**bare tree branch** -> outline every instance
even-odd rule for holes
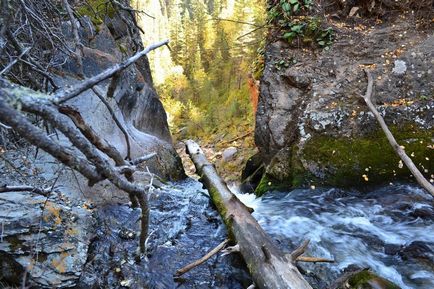
[[[142,10],[139,10],[133,9],[124,5],[118,1],[114,0],[111,0],[111,2],[115,4],[120,8],[123,10],[127,11],[131,13],[135,13],[133,12],[145,14],[147,16],[153,19],[155,19],[155,17]]]
[[[91,78],[85,80],[67,90],[61,89],[57,91],[54,95],[55,99],[55,103],[59,104],[69,100],[77,96],[81,93],[91,88],[97,84],[111,77],[115,74],[125,69],[129,66],[137,61],[151,51],[160,47],[168,44],[169,40],[166,40],[150,45],[143,50],[137,53],[123,62],[115,65],[96,75]]]
[[[84,76],[83,68],[82,53],[83,46],[81,43],[76,23],[76,18],[75,20],[74,14],[68,2],[68,0],[63,0],[63,5],[64,5],[70,19],[71,24],[71,28],[74,36],[76,48],[75,46],[75,57],[78,63],[79,67],[79,76]]]
[[[87,178],[90,183],[95,183],[95,180],[101,180],[102,178],[100,174],[95,171],[97,170],[84,159],[76,155],[71,152],[67,152],[61,145],[53,141],[41,130],[29,122],[26,118],[10,107],[4,102],[5,96],[3,95],[4,91],[0,89],[0,121],[11,127],[28,141],[32,144],[40,148],[50,154],[64,164],[75,169]]]
[[[75,125],[87,139],[101,151],[111,158],[115,161],[116,166],[121,166],[125,164],[125,162],[121,155],[117,149],[109,144],[103,139],[101,139],[91,127],[85,123],[85,122],[79,111],[74,108],[70,106],[59,106],[59,112],[68,116],[72,120]]]
[[[7,88],[0,87],[0,120],[10,126],[33,144],[48,152],[60,161],[83,174],[88,179],[91,184],[106,179],[118,188],[126,192],[131,196],[137,198],[142,210],[142,225],[140,239],[140,248],[143,253],[146,250],[145,245],[149,222],[149,212],[148,201],[145,189],[152,187],[152,178],[150,185],[143,187],[133,183],[132,175],[125,180],[119,173],[96,149],[86,138],[81,135],[79,131],[61,116],[57,111],[56,107],[46,98],[29,96],[30,90],[15,87],[0,79],[1,83]],[[82,152],[87,159],[92,165],[83,160],[73,153],[67,153],[64,148],[50,139],[39,129],[34,126],[25,118],[15,110],[10,107],[4,102],[8,100],[15,105],[21,106],[24,110],[38,115],[45,119],[62,132],[77,149]]]
[[[143,162],[153,158],[153,157],[157,156],[157,153],[153,152],[153,153],[148,154],[138,158],[131,161],[130,163],[135,166],[138,165]]]
[[[14,65],[31,49],[31,47],[29,47],[22,51],[20,55],[12,61],[1,71],[0,72],[0,76],[9,71],[13,66]]]
[[[38,188],[31,186],[27,186],[25,185],[19,186],[1,185],[0,188],[0,193],[15,192],[22,192],[24,191],[31,192],[44,196],[48,196],[49,194],[52,190],[52,188],[43,188],[45,189]]]

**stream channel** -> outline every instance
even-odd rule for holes
[[[305,255],[336,259],[336,264],[302,264],[302,269],[308,275],[308,279],[315,288],[325,288],[337,278],[348,266],[369,267],[378,274],[394,282],[404,289],[413,288],[434,289],[434,220],[433,199],[416,186],[402,184],[383,187],[367,192],[329,188],[294,190],[290,192],[271,192],[260,198],[247,194],[239,194],[236,187],[231,188],[243,202],[256,210],[253,214],[262,226],[284,250],[290,252],[305,239],[312,240]],[[136,229],[140,212],[121,205],[114,205],[99,209],[96,213],[98,223],[96,236],[92,243],[85,270],[80,280],[79,288],[119,288],[125,286],[132,288],[246,288],[251,282],[241,259],[237,256],[217,256],[175,280],[172,274],[178,269],[199,258],[226,238],[226,231],[218,215],[211,205],[207,192],[197,180],[189,179],[153,191],[150,196],[152,221],[149,242],[149,260],[136,263],[134,259],[137,239],[127,237]]]

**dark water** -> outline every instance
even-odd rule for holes
[[[335,189],[296,190],[289,192],[272,192],[259,199],[251,195],[238,195],[247,205],[255,209],[254,215],[265,230],[274,237],[281,246],[289,251],[306,239],[312,240],[306,255],[336,259],[336,264],[316,264],[302,265],[306,269],[314,273],[329,283],[339,275],[345,267],[355,264],[361,267],[369,267],[378,274],[394,282],[403,288],[434,289],[434,219],[433,198],[415,186],[403,185],[393,185],[374,190],[368,193]]]
[[[181,279],[174,280],[173,275],[176,270],[201,257],[226,238],[226,231],[217,213],[211,207],[207,193],[197,181],[191,179],[168,186],[164,189],[153,191],[150,198],[152,223],[150,231],[148,260],[143,260],[139,263],[135,261],[138,237],[130,237],[130,233],[137,231],[140,212],[123,205],[113,205],[97,210],[96,215],[98,220],[96,236],[92,244],[85,271],[81,279],[79,288],[211,288],[234,289],[246,288],[251,282],[241,259],[237,256],[214,257],[204,264],[183,275]]]

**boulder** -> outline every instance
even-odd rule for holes
[[[402,164],[392,149],[372,114],[364,103],[362,97],[366,90],[367,82],[362,67],[369,67],[375,78],[374,101],[396,138],[427,178],[433,170],[434,162],[429,158],[432,154],[432,136],[434,132],[434,80],[434,36],[423,31],[414,30],[412,20],[400,20],[399,17],[379,25],[372,23],[372,28],[364,32],[356,29],[344,28],[336,31],[335,40],[329,50],[304,49],[281,40],[269,41],[265,51],[265,66],[261,82],[258,108],[256,118],[255,141],[266,169],[256,190],[259,195],[271,189],[314,185],[359,186],[389,182],[396,180],[411,179],[410,173]],[[285,67],[275,66],[283,60],[293,59]]]

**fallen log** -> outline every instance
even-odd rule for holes
[[[190,156],[203,183],[208,190],[211,198],[228,229],[230,239],[238,244],[239,250],[245,261],[252,277],[256,288],[267,289],[312,289],[308,282],[306,281],[298,270],[295,264],[296,260],[303,252],[296,252],[296,254],[286,254],[279,249],[251,215],[247,207],[230,191],[225,183],[218,175],[214,167],[206,158],[199,146],[194,141],[186,140],[187,152]]]

